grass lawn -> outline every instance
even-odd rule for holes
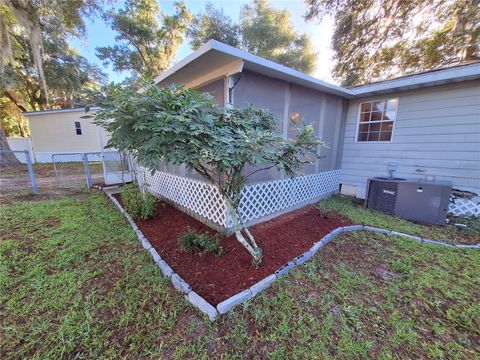
[[[296,269],[266,292],[212,323],[189,305],[161,274],[122,216],[100,192],[80,197],[11,203],[0,207],[0,358],[151,358],[160,359],[206,358],[339,359],[404,358],[475,359],[480,353],[480,251],[435,247],[385,235],[363,232],[342,235],[319,252],[313,260]],[[442,229],[423,226],[370,212],[339,196],[323,203],[322,211],[338,211],[355,221],[417,234],[448,235],[460,242],[464,237],[478,236],[478,221],[471,221],[471,229],[464,233],[451,227]]]

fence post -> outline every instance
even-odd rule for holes
[[[83,153],[82,156],[83,156],[83,160],[86,173],[86,180],[87,188],[92,188],[93,184],[90,168],[88,161],[88,155],[87,153]]]
[[[33,168],[31,159],[30,154],[28,150],[25,150],[24,153],[26,158],[27,166],[31,182],[32,188],[32,190],[34,194],[38,194],[38,188],[36,182],[34,170]]]

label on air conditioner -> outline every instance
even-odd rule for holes
[[[384,189],[381,191],[385,194],[390,195],[395,195],[395,191]]]

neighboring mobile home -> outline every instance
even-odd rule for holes
[[[343,88],[317,79],[273,62],[212,40],[156,78],[157,86],[165,86],[172,83],[180,84],[213,94],[217,102],[226,106],[245,106],[249,104],[270,110],[277,116],[279,128],[287,138],[291,133],[291,120],[303,119],[306,123],[313,123],[318,136],[328,144],[329,148],[323,151],[324,157],[311,166],[305,168],[305,173],[310,174],[328,170],[341,169],[341,192],[365,198],[367,178],[387,174],[388,165],[397,167],[396,176],[451,180],[454,188],[480,193],[480,62],[459,65],[353,88]],[[273,170],[266,174],[259,173],[254,182],[281,178],[282,175]]]
[[[56,153],[100,152],[105,143],[106,139],[102,129],[96,125],[92,124],[93,116],[98,108],[94,108],[87,115],[84,108],[73,108],[68,109],[26,112],[22,114],[28,118],[32,146],[35,159],[36,162],[45,163],[52,162],[52,155]]]

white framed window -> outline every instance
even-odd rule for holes
[[[75,130],[77,135],[82,135],[81,123],[79,121],[75,121]]]
[[[392,139],[394,124],[396,120],[398,104],[398,98],[394,98],[392,99],[388,99],[378,100],[361,103],[359,106],[359,112],[357,124],[357,131],[356,142],[390,142]]]

